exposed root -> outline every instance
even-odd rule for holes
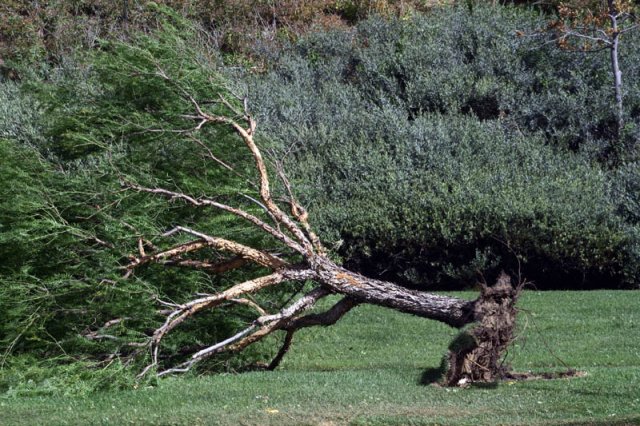
[[[515,304],[521,290],[521,286],[514,287],[509,276],[503,271],[494,286],[482,285],[480,297],[475,301],[474,316],[477,322],[471,329],[463,331],[452,343],[447,358],[448,367],[444,383],[449,386],[463,385],[472,382],[492,382],[508,376],[509,368],[502,363],[506,350],[513,340],[517,312]]]
[[[567,378],[585,377],[588,374],[585,372],[572,369],[568,369],[568,370],[556,372],[533,373],[531,372],[510,372],[505,375],[502,379],[516,381],[541,380],[549,380]]]

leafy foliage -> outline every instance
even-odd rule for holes
[[[538,26],[541,17],[518,9],[475,6],[441,10],[407,20],[369,19],[350,32],[328,32],[311,35],[275,57],[269,74],[252,80],[258,120],[289,157],[289,169],[310,203],[319,228],[339,244],[346,263],[364,272],[422,287],[464,285],[477,278],[477,273],[519,268],[540,287],[622,285],[637,279],[637,262],[633,261],[634,232],[616,213],[617,198],[611,192],[611,178],[594,160],[607,164],[611,120],[610,95],[604,82],[607,58],[563,52],[543,46],[539,39],[517,38],[516,31]],[[634,158],[637,141],[630,133],[625,151],[628,158]],[[630,129],[640,123],[640,117],[631,109]],[[631,64],[638,52],[629,47],[625,57]],[[629,185],[624,191],[629,200],[638,198]],[[639,79],[629,77],[630,90],[637,90]]]

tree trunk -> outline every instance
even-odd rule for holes
[[[623,99],[622,88],[622,73],[619,66],[619,36],[620,34],[618,26],[618,11],[614,0],[608,0],[609,15],[611,26],[612,35],[610,49],[610,58],[612,70],[614,78],[614,89],[616,105],[616,136],[620,138],[624,125]]]
[[[390,283],[364,277],[339,267],[324,257],[313,262],[319,276],[318,281],[335,292],[346,295],[352,300],[358,303],[365,303],[388,307],[398,311],[439,321],[457,328],[474,323],[471,329],[461,332],[450,345],[447,357],[447,368],[443,382],[448,386],[456,386],[474,382],[494,382],[506,376],[510,368],[502,363],[507,349],[513,340],[517,313],[515,306],[521,289],[520,285],[514,287],[510,277],[503,271],[494,286],[482,285],[479,298],[472,301],[411,290]],[[287,335],[287,346],[291,341],[292,333]]]
[[[460,328],[469,323],[474,321],[474,308],[475,302],[452,297],[436,295],[404,288],[392,283],[368,278],[350,271],[338,266],[325,257],[317,256],[311,260],[312,269],[318,274],[318,282],[328,287],[335,292],[349,296],[359,302],[383,306],[414,315],[439,321],[456,328]]]

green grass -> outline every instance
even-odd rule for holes
[[[291,351],[278,371],[167,379],[161,381],[159,386],[78,396],[0,397],[0,424],[294,424],[418,425],[445,424],[473,425],[518,424],[526,425],[571,424],[640,424],[640,291],[597,291],[593,292],[527,292],[522,298],[521,339],[509,354],[509,360],[518,371],[552,371],[564,368],[562,362],[588,374],[581,378],[502,383],[494,387],[474,387],[467,389],[448,389],[422,384],[422,376],[428,369],[436,367],[455,331],[437,323],[370,306],[358,307],[336,326],[299,332]]]

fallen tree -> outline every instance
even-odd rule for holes
[[[268,273],[233,286],[219,293],[202,295],[181,304],[164,303],[165,322],[154,331],[149,341],[151,361],[142,372],[141,377],[154,370],[158,376],[187,371],[199,362],[221,353],[236,353],[277,331],[285,332],[284,344],[267,368],[276,368],[289,348],[296,330],[308,327],[333,324],[358,304],[375,304],[461,328],[473,323],[478,324],[463,332],[465,344],[450,347],[446,383],[450,385],[462,384],[471,381],[495,381],[506,373],[500,362],[512,338],[515,321],[515,305],[520,288],[512,286],[510,277],[503,273],[493,288],[483,284],[479,298],[473,301],[407,289],[392,283],[369,278],[341,267],[329,258],[328,251],[310,225],[308,212],[294,196],[291,186],[281,166],[275,167],[277,177],[285,190],[286,196],[273,197],[267,164],[255,140],[257,124],[248,111],[246,98],[242,104],[222,97],[216,102],[216,113],[210,112],[186,90],[180,88],[179,93],[193,108],[193,113],[183,117],[195,121],[195,126],[181,131],[191,135],[206,126],[228,126],[241,139],[253,158],[258,177],[259,200],[252,199],[266,214],[260,215],[223,203],[212,197],[195,197],[182,192],[156,187],[147,187],[129,182],[122,182],[127,189],[151,194],[186,203],[198,208],[213,208],[241,218],[278,241],[284,249],[276,254],[212,235],[184,226],[177,226],[165,233],[166,238],[178,233],[187,235],[192,239],[165,250],[156,250],[148,255],[141,239],[138,252],[125,267],[125,275],[129,276],[142,265],[157,264],[195,268],[218,273],[240,268],[252,263],[266,269]],[[246,328],[227,338],[191,353],[185,362],[167,366],[161,361],[161,349],[164,338],[187,320],[203,312],[241,303],[255,311],[255,318]],[[289,302],[277,312],[269,312],[251,298],[251,294],[290,282],[308,283],[311,289],[296,299],[294,294]],[[317,302],[332,294],[342,295],[341,299],[325,312],[306,314]],[[206,249],[212,249],[228,256],[225,260],[214,262],[193,259],[188,256]],[[218,164],[229,167],[199,140],[198,146],[206,151],[206,156]],[[171,79],[160,69],[157,75],[164,79]]]

